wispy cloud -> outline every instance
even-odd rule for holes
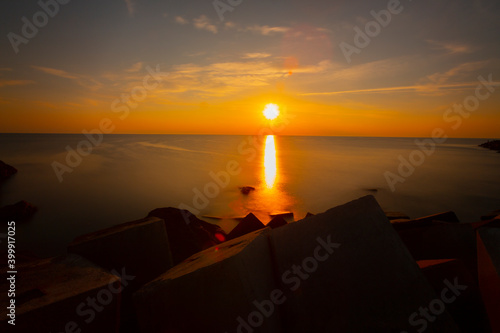
[[[252,25],[254,26],[250,26],[245,29],[247,31],[251,31],[262,35],[267,36],[275,34],[282,34],[287,32],[291,29],[288,27],[284,27],[276,26],[274,27],[266,25]]]
[[[217,27],[213,24],[212,24],[210,20],[207,16],[203,15],[202,14],[199,18],[195,18],[193,21],[194,26],[198,29],[202,30],[206,30],[216,34],[218,31]]]
[[[426,40],[426,42],[432,45],[435,49],[444,51],[447,54],[463,54],[470,53],[474,52],[476,48],[470,45],[465,44],[461,43],[451,42],[444,42],[432,40]]]
[[[132,0],[124,0],[126,4],[127,8],[128,11],[130,16],[134,16],[135,12],[135,5]]]
[[[440,72],[429,75],[421,82],[433,85],[440,85],[448,83],[451,81],[455,82],[470,78],[469,77],[473,74],[477,73],[481,68],[484,68],[491,62],[487,61],[480,61],[476,62],[469,62],[463,63],[452,68],[444,72]]]
[[[186,19],[180,16],[176,16],[175,18],[175,22],[182,25],[189,24],[189,21]]]
[[[103,85],[98,81],[89,76],[85,75],[70,73],[66,71],[58,69],[51,68],[39,66],[30,66],[37,70],[45,73],[51,75],[67,79],[74,80],[78,84],[84,87],[93,90],[98,90]]]
[[[0,87],[11,86],[18,86],[25,85],[34,84],[35,82],[31,80],[0,80]]]
[[[257,59],[266,58],[271,56],[271,54],[267,53],[245,53],[242,58],[245,59]]]
[[[127,69],[125,71],[130,73],[134,73],[140,71],[143,67],[143,62],[137,62]]]

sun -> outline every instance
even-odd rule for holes
[[[263,112],[264,115],[267,119],[272,120],[278,117],[280,113],[279,108],[279,106],[275,104],[267,104]]]

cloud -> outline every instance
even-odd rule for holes
[[[258,58],[258,59],[270,57],[271,55],[272,54],[264,53],[247,53],[241,58],[246,59],[254,59]]]
[[[186,19],[180,16],[176,16],[175,18],[175,22],[182,25],[189,24],[189,21]]]
[[[78,84],[86,88],[93,90],[97,90],[101,88],[102,84],[98,81],[89,76],[85,75],[70,73],[66,71],[57,69],[39,66],[30,66],[33,68],[47,74],[75,81]]]
[[[137,72],[141,70],[143,66],[143,62],[138,62],[134,64],[129,68],[124,71],[128,72],[133,73]]]
[[[32,68],[36,69],[45,73],[56,76],[69,79],[78,79],[78,77],[65,71],[51,68],[36,66],[32,66]]]
[[[124,0],[126,4],[127,8],[128,11],[130,16],[134,16],[135,12],[135,4],[131,1],[133,0]]]
[[[470,77],[472,73],[477,73],[479,69],[483,68],[487,66],[489,62],[487,61],[480,61],[476,62],[471,62],[463,63],[452,68],[445,72],[440,72],[429,75],[421,82],[426,83],[432,85],[440,85],[445,84],[451,81],[461,81],[465,79]]]
[[[212,24],[211,23],[208,17],[204,15],[201,15],[200,17],[193,20],[193,23],[196,28],[202,30],[206,30],[211,32],[215,34],[219,31],[218,30],[216,26]]]
[[[280,33],[285,33],[287,32],[291,29],[287,27],[278,27],[280,26],[273,27],[266,25],[263,26],[259,25],[255,25],[253,26],[248,27],[244,30],[249,31],[250,31],[261,34],[262,35],[267,36]]]
[[[31,80],[0,80],[0,87],[11,86],[16,86],[25,85],[34,84],[35,82]]]
[[[475,51],[475,48],[469,45],[459,43],[447,42],[442,42],[431,40],[426,40],[426,42],[430,44],[436,49],[440,50],[445,51],[446,54],[464,54],[471,53]]]

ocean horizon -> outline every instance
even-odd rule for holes
[[[48,256],[63,253],[68,243],[79,235],[144,217],[153,209],[161,207],[186,208],[204,220],[219,225],[227,232],[238,223],[236,219],[252,212],[266,224],[270,219],[270,213],[293,212],[296,221],[309,213],[320,213],[330,208],[365,195],[373,194],[384,210],[402,212],[414,218],[450,210],[454,211],[462,222],[475,222],[480,216],[500,207],[499,154],[477,146],[489,139],[450,138],[440,144],[425,138],[296,136],[179,135],[165,134],[114,134],[90,139],[82,134],[0,134],[0,159],[20,171],[5,183],[0,191],[1,206],[25,200],[36,206],[38,210],[31,220],[18,225],[18,249]],[[404,169],[404,177],[398,173],[402,160],[417,162],[412,170]],[[246,195],[239,190],[245,185],[256,189]],[[402,178],[390,184],[388,173]],[[419,147],[414,140],[435,144]]]

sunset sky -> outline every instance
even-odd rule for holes
[[[373,37],[346,60],[340,44],[355,46],[355,28],[375,27],[371,11],[387,10],[389,1],[319,1],[278,0],[272,1],[244,0],[222,14],[223,22],[211,0],[168,1],[152,0],[73,0],[63,5],[43,24],[44,15],[35,15],[42,9],[36,0],[8,0],[1,3],[0,102],[0,132],[75,133],[98,128],[101,120],[108,117],[115,126],[115,133],[254,134],[269,123],[261,113],[267,104],[275,102],[289,119],[280,134],[289,135],[374,136],[430,136],[435,127],[443,128],[448,136],[494,138],[500,134],[500,87],[481,88],[483,99],[476,110],[464,116],[446,111],[456,103],[460,104],[475,94],[479,76],[500,82],[500,3],[495,0],[406,0],[391,2],[395,12],[385,26],[372,33]],[[35,35],[14,46],[13,35],[23,38],[23,16],[33,23],[33,15],[42,23]],[[150,71],[159,69],[161,82],[147,78]],[[142,99],[126,103],[121,99],[133,92]],[[41,0],[50,3],[56,0]]]

